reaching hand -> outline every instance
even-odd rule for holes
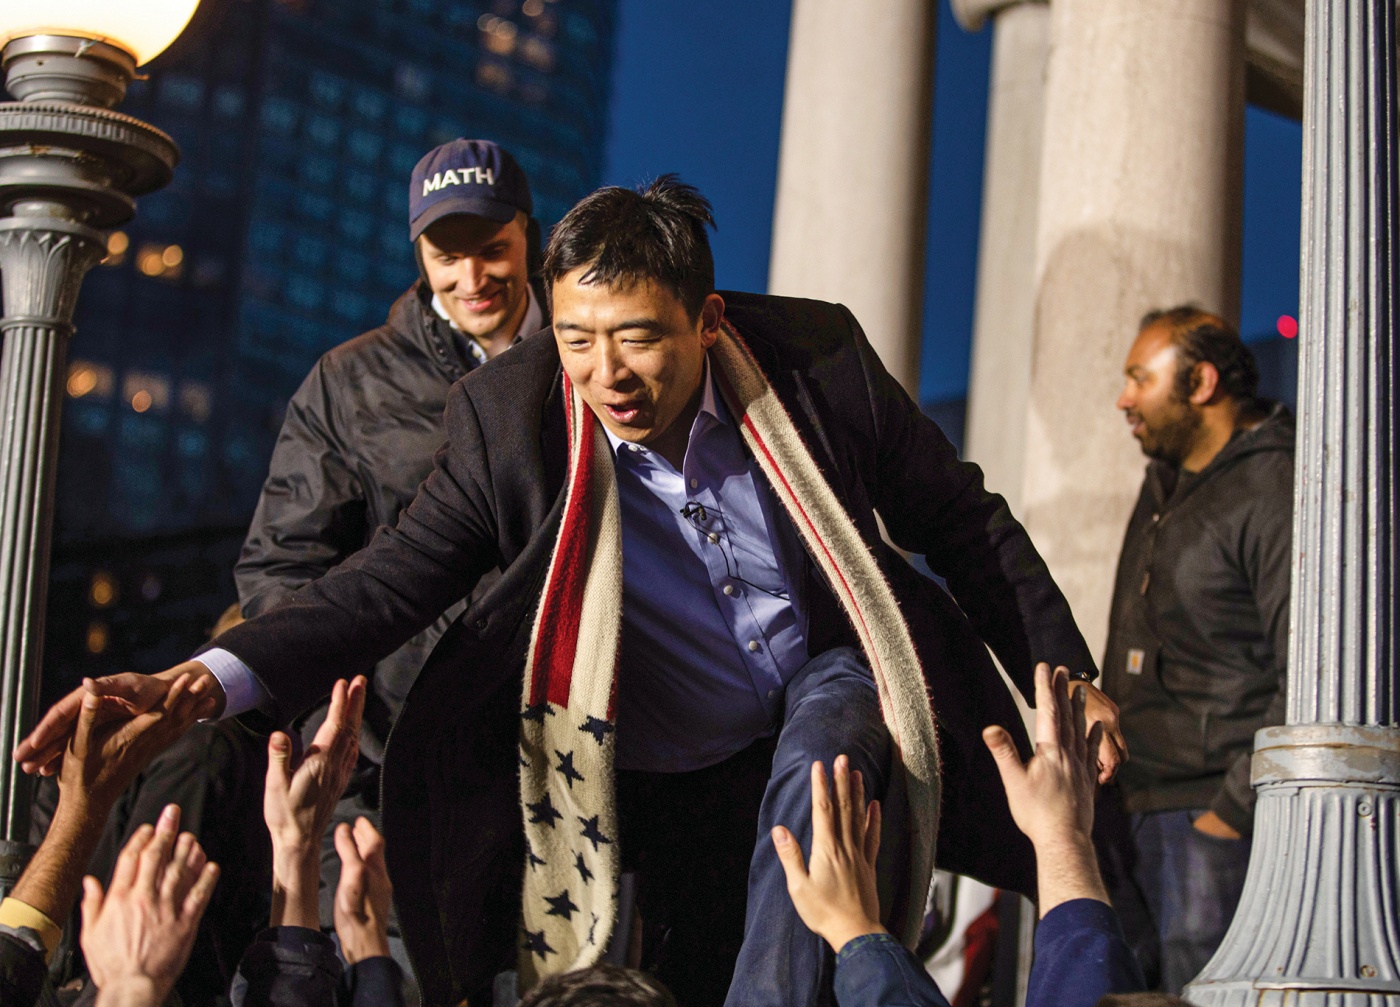
[[[320,845],[336,804],[345,789],[357,757],[360,725],[364,707],[366,680],[359,675],[348,685],[341,679],[333,687],[329,711],[299,763],[293,767],[291,743],[287,735],[276,731],[269,739],[269,757],[264,800],[265,821],[271,836],[273,851],[274,898],[272,925],[320,926],[317,899]]]
[[[217,865],[207,862],[203,850],[189,832],[178,836],[179,809],[171,804],[163,812],[155,828],[144,824],[136,831],[119,856],[109,890],[104,894],[101,884],[93,877],[85,877],[82,910],[81,946],[101,1002],[162,1004],[189,958],[199,922],[211,898],[219,873]]]
[[[1036,666],[1036,745],[1034,757],[1023,765],[1009,733],[998,725],[984,729],[983,738],[994,757],[1003,782],[1014,822],[1031,840],[1036,849],[1041,914],[1070,898],[1093,898],[1107,902],[1090,838],[1097,777],[1097,756],[1104,728],[1100,722],[1085,730],[1085,689],[1079,689],[1070,697],[1066,669],[1058,667],[1052,677],[1048,664],[1042,663]]]
[[[335,927],[347,963],[352,965],[363,959],[390,955],[387,932],[392,893],[384,858],[384,840],[366,817],[359,817],[353,828],[345,822],[337,826],[334,836],[336,849],[341,859],[342,867],[334,902]]]
[[[194,723],[202,697],[194,693],[195,678],[186,673],[180,675],[141,712],[132,717],[124,702],[93,691],[82,691],[76,725],[61,766],[59,781],[61,799],[77,809],[104,820],[115,802],[148,761],[178,738]]]
[[[790,831],[781,825],[772,830],[772,838],[787,879],[788,892],[802,921],[839,952],[848,941],[864,934],[884,932],[880,919],[875,870],[880,838],[880,808],[877,800],[865,805],[863,780],[859,772],[851,773],[846,755],[839,755],[834,763],[835,805],[829,792],[823,763],[814,761],[811,772],[813,836],[810,863],[804,863],[802,850]]]
[[[193,719],[216,716],[222,711],[225,698],[221,687],[207,667],[198,661],[189,661],[155,675],[124,673],[97,679],[84,679],[83,684],[55,703],[28,735],[16,747],[13,756],[25,773],[49,776],[57,772],[77,721],[86,695],[101,697],[100,721],[131,718],[151,710],[164,700],[176,681],[185,676],[190,677],[189,694],[198,700]]]
[[[1103,727],[1097,750],[1098,781],[1103,784],[1111,782],[1120,767],[1128,758],[1128,749],[1119,722],[1120,712],[1118,706],[1100,690],[1092,684],[1076,680],[1069,683],[1070,692],[1084,703],[1087,726],[1092,729],[1096,725]]]

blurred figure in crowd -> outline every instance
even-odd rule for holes
[[[1240,897],[1248,859],[1254,802],[1249,770],[1255,731],[1283,721],[1289,614],[1295,424],[1285,407],[1256,399],[1258,374],[1253,357],[1228,322],[1192,306],[1148,313],[1125,363],[1126,382],[1117,403],[1150,462],[1127,530],[1118,569],[1104,666],[1104,689],[1120,706],[1123,732],[1134,756],[1117,777],[1127,819],[1117,844],[1114,896],[1150,981],[1173,994],[1200,971],[1221,941]]]
[[[414,244],[421,277],[394,303],[384,324],[329,351],[317,363],[289,403],[264,486],[235,573],[243,614],[251,618],[269,609],[364,546],[379,526],[393,526],[433,466],[433,454],[447,440],[442,415],[452,383],[548,323],[543,296],[530,282],[539,260],[539,238],[528,180],[508,151],[489,141],[458,139],[433,149],[420,160],[411,176],[408,238]],[[360,740],[361,761],[334,820],[351,824],[363,815],[378,823],[379,768],[387,735],[417,674],[448,625],[466,606],[461,600],[374,668]],[[333,925],[332,900],[340,861],[328,835],[321,854],[326,882],[321,895],[322,926]],[[301,731],[309,741],[326,710],[323,704],[308,717]]]

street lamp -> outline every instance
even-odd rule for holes
[[[0,895],[10,889],[27,861],[31,787],[8,755],[35,719],[40,674],[63,373],[74,308],[83,275],[106,254],[105,230],[129,220],[136,209],[133,198],[166,185],[179,155],[173,140],[152,126],[115,111],[137,69],[165,49],[188,23],[199,0],[6,0],[0,9],[0,64],[12,102],[0,103],[0,285],[3,296],[0,362]]]

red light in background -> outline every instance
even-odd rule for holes
[[[1281,315],[1277,320],[1276,327],[1279,334],[1286,339],[1292,339],[1297,337],[1299,329],[1297,320],[1293,317],[1289,315]]]

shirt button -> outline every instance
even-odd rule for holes
[[[689,485],[692,490],[698,488],[698,479],[692,477],[689,481]]]
[[[707,535],[708,541],[712,544],[716,544],[720,541],[720,536],[716,533],[711,532]]]
[[[777,695],[777,689],[770,689],[767,693],[767,699],[774,699]]]
[[[750,640],[747,645],[748,650],[751,652],[756,652],[760,650],[760,643],[756,640]]]
[[[735,587],[731,584],[725,584],[723,588],[723,592],[726,596],[730,596],[732,597],[735,593]]]

